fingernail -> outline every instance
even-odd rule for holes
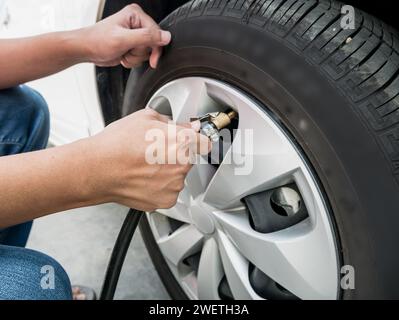
[[[200,131],[201,125],[200,121],[196,120],[198,121],[191,122],[191,126],[193,130],[197,132]]]
[[[163,44],[168,44],[171,40],[171,33],[168,31],[161,30],[161,40]]]

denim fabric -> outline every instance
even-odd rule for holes
[[[23,248],[26,244],[32,225],[32,221],[5,229],[0,229],[0,299],[71,299],[71,287],[68,276],[60,265],[53,259],[41,253]],[[5,156],[44,149],[47,145],[48,141],[50,124],[48,107],[45,101],[39,93],[26,86],[20,86],[0,91],[0,156]]]
[[[28,249],[0,245],[0,299],[5,300],[68,300],[72,299],[71,285],[68,276],[60,264],[50,257],[38,252]]]
[[[20,86],[13,88],[4,90],[0,90],[0,156],[3,156],[39,150],[45,148],[48,141],[50,124],[48,107],[45,101],[39,93],[25,86]],[[0,228],[0,244],[23,247],[25,246],[32,226],[32,222],[23,224],[2,230]]]

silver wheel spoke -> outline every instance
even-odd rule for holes
[[[185,258],[199,251],[201,247],[203,236],[193,225],[184,225],[170,235],[160,238],[157,242],[161,250],[165,256],[170,262],[176,266]]]
[[[223,133],[223,155],[217,155],[218,145],[214,144],[214,153],[210,154],[212,165],[202,162],[194,166],[186,178],[184,190],[180,194],[176,206],[167,210],[158,210],[153,214],[147,214],[149,224],[160,249],[177,281],[188,296],[194,299],[219,299],[219,285],[225,276],[235,299],[263,299],[254,290],[250,281],[250,267],[254,266],[291,293],[302,299],[334,299],[338,297],[339,287],[339,262],[336,245],[336,240],[326,200],[302,152],[283,127],[268,111],[242,92],[220,81],[199,77],[190,77],[175,80],[165,85],[156,92],[147,106],[172,116],[174,121],[179,123],[188,122],[191,118],[202,116],[209,112],[225,111],[230,107],[239,114],[238,128],[231,143],[228,134]],[[296,204],[303,205],[305,210],[299,211],[304,220],[292,226],[295,220],[287,220],[287,225],[277,232],[266,234],[258,233],[251,227],[249,213],[241,201],[244,197],[263,191],[276,189],[273,195],[271,208],[277,214],[285,215],[276,206],[288,204],[286,196],[280,198],[279,187],[290,188],[290,184],[297,194]],[[183,259],[201,252],[198,265],[197,255],[182,265]],[[179,221],[184,225],[174,223],[171,219]],[[224,160],[216,167],[220,158]],[[269,295],[265,290],[264,298]],[[234,127],[238,121],[232,121]]]
[[[292,176],[301,166],[301,160],[287,140],[283,133],[276,131],[275,127],[276,125],[261,112],[246,108],[243,106],[240,115],[239,130],[240,128],[241,137],[236,136],[222,163],[213,177],[207,189],[204,197],[204,201],[221,209],[232,207],[238,205],[241,199],[247,195],[272,188],[283,184],[289,182]],[[246,130],[253,130],[253,133],[248,135],[244,138]]]
[[[169,209],[157,209],[156,212],[173,219],[189,224],[193,223],[192,222],[188,209],[190,205],[192,197],[187,189],[187,187],[180,192],[177,202],[175,206]]]
[[[183,204],[178,202],[173,208],[169,209],[159,209],[155,211],[157,212],[168,217],[176,220],[179,221],[190,224],[192,222],[188,212],[188,210],[187,206]]]
[[[219,242],[220,252],[226,277],[233,295],[235,299],[241,300],[260,299],[253,289],[249,281],[248,262],[237,250],[231,242],[226,236],[223,232],[219,232]]]
[[[268,276],[301,299],[336,299],[337,285],[338,281],[337,276],[338,272],[336,263],[335,248],[328,245],[329,241],[323,225],[320,223],[313,227],[308,219],[288,229],[270,234],[263,234],[255,232],[251,227],[246,216],[241,213],[217,213],[216,215],[223,228],[240,252],[251,262]]]
[[[208,300],[216,300],[220,299],[218,292],[218,288],[221,280],[223,277],[223,269],[216,241],[212,237],[205,242],[202,250],[198,272],[198,295],[199,299]]]
[[[215,103],[208,97],[206,83],[202,78],[190,78],[188,81],[176,83],[173,82],[169,84],[156,93],[156,97],[165,97],[170,103],[172,112],[173,120],[178,123],[185,123],[189,122],[191,118],[201,113],[206,113],[207,108],[210,108]],[[151,100],[149,104],[151,106]]]
[[[199,195],[203,194],[206,189],[216,170],[215,168],[208,164],[198,164],[193,166],[186,178],[185,183],[186,189],[195,200]]]

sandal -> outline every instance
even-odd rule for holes
[[[77,285],[76,285],[72,287],[72,290],[73,300],[88,300],[88,301],[92,300],[96,300],[97,298],[95,291],[91,288],[83,286]]]

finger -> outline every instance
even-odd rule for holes
[[[211,151],[212,145],[208,137],[195,131],[191,124],[190,129],[180,126],[177,127],[178,133],[177,132],[178,137],[177,138],[181,148],[189,148],[191,152],[201,155],[207,155]],[[196,125],[194,121],[194,127]]]
[[[201,123],[198,119],[197,121],[194,121],[190,123],[191,127],[195,132],[199,132],[201,128]]]
[[[142,9],[136,4],[133,4],[126,6],[121,12],[120,16],[124,15],[122,13],[129,15],[128,16],[128,25],[130,29],[133,29],[141,27],[141,24],[140,17]],[[117,12],[117,14],[115,16],[119,14]]]
[[[151,53],[151,48],[147,47],[137,47],[129,51],[129,55],[130,54],[134,56],[147,56],[149,57]]]
[[[121,60],[121,64],[125,67],[130,67],[130,68],[139,66],[140,65],[145,61],[148,61],[149,57],[149,56],[148,52],[147,54],[145,53],[141,54],[143,51],[137,52],[141,55],[136,55],[134,51],[133,53],[133,50],[131,50],[123,56]]]
[[[151,53],[151,48],[145,47],[138,47],[131,50],[123,56],[125,58],[126,62],[133,64],[134,63],[140,63],[146,61],[148,61]]]
[[[145,55],[137,56],[131,53],[131,50],[129,53],[124,55],[121,60],[121,64],[126,68],[131,68],[140,66],[144,61],[148,61],[149,57],[149,55]]]
[[[155,69],[157,66],[160,58],[162,54],[162,48],[160,47],[153,47],[150,57],[150,64],[151,68]]]
[[[151,116],[154,120],[157,120],[164,123],[168,123],[171,122],[171,117],[167,115],[161,114],[156,111],[155,110],[150,108],[146,108],[146,110],[147,114]]]
[[[195,154],[190,146],[195,143],[196,138],[195,133],[191,128],[182,127],[180,126],[176,126],[175,130],[177,130],[177,134],[175,137],[171,136],[169,138],[173,140],[176,139],[176,143],[175,150],[177,158],[177,164],[182,165],[194,164],[196,162],[196,158]]]
[[[159,28],[158,24],[153,20],[153,18],[148,15],[142,8],[138,6],[137,10],[136,11],[139,17],[141,27],[145,27],[150,28],[155,26],[155,27]]]
[[[166,115],[160,114],[158,114],[157,120],[158,120],[165,123],[170,123],[172,121],[171,117]]]
[[[191,129],[192,128],[190,123],[177,123],[178,128],[179,127]]]
[[[196,143],[190,145],[191,149],[197,154],[201,155],[205,155],[209,154],[212,148],[212,145],[209,139],[209,138],[202,134],[198,133],[196,133]]]
[[[147,28],[159,28],[158,24],[149,16],[143,11],[141,10],[139,14],[141,25],[142,27]],[[154,47],[153,46],[151,55],[149,60],[151,68],[155,69],[157,66],[160,58],[162,54],[162,48],[160,47]]]
[[[186,128],[190,128],[194,130],[195,132],[199,132],[201,125],[200,121],[199,120],[195,120],[197,121],[194,121],[190,123],[178,123],[178,126]]]
[[[130,50],[139,46],[149,47],[153,48],[155,47],[164,46],[170,43],[171,39],[171,33],[168,31],[161,30],[155,27],[150,28],[146,28],[132,29],[134,30],[128,29],[123,29],[123,38],[125,42],[125,46]]]

